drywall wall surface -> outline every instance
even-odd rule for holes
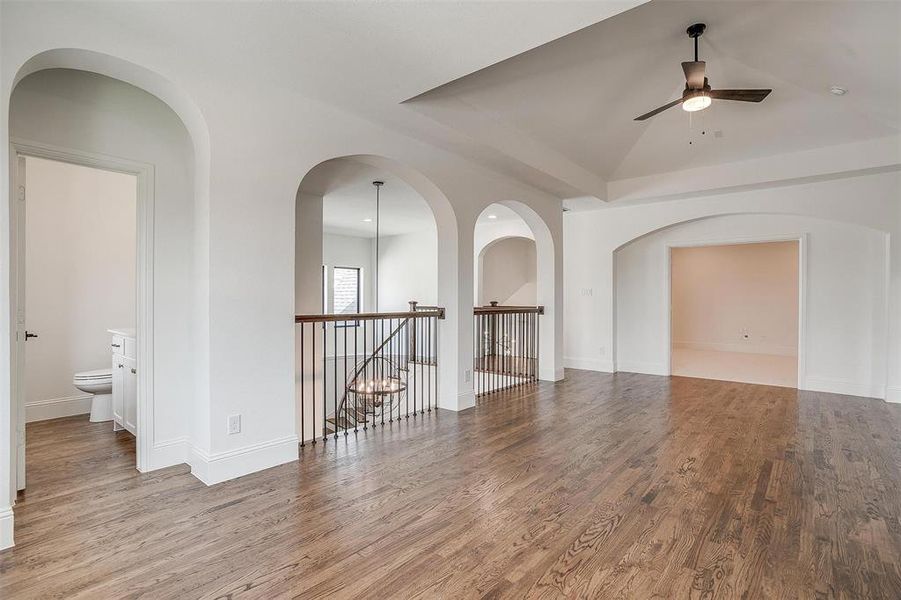
[[[44,404],[43,418],[73,414],[66,409],[67,401],[87,395],[71,384],[75,372],[110,368],[110,328],[133,328],[135,324],[136,262],[136,176],[29,157],[26,161],[26,328],[39,336],[26,343],[26,405]],[[53,407],[59,407],[64,412],[54,413]]]
[[[483,306],[495,300],[502,305],[534,306],[537,302],[536,295],[537,266],[536,259],[536,249],[534,240],[520,237],[506,237],[486,246],[482,251],[479,262],[479,278],[478,303]]]
[[[671,249],[671,339],[674,348],[796,356],[798,339],[799,253],[797,241],[686,247],[676,247]]]

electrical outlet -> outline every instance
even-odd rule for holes
[[[468,369],[464,371],[464,379],[466,383],[470,382],[472,378],[472,375],[471,370]]]
[[[606,347],[604,346],[600,346],[599,351],[599,355],[603,357],[604,356],[606,356]]]
[[[236,434],[240,433],[241,429],[241,414],[231,415],[228,418],[228,434]]]

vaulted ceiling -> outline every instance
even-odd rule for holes
[[[898,135],[901,106],[901,2],[679,2],[653,1],[410,99],[406,105],[515,159],[535,171],[586,194],[604,197],[606,182],[782,154]],[[680,96],[685,82],[679,62],[692,59],[692,44],[684,29],[695,21],[707,23],[707,31],[700,41],[700,53],[713,88],[773,88],[772,94],[761,104],[717,101],[709,109],[690,115],[676,107],[641,123],[633,118]],[[846,87],[849,93],[839,97],[829,92],[832,85]]]
[[[480,2],[116,3],[34,3],[27,6],[32,13],[48,12],[46,21],[66,22],[76,16],[102,22],[123,37],[153,39],[158,52],[173,56],[214,89],[258,88],[308,96],[439,147],[563,198],[592,197],[607,201],[623,195],[610,192],[637,178],[717,166],[870,140],[898,140],[901,99],[901,2],[831,1],[641,1],[561,1]],[[632,118],[679,96],[684,82],[679,62],[691,59],[692,47],[684,28],[697,21],[709,25],[700,48],[713,87],[767,87],[775,90],[761,105],[721,102],[692,117],[676,107],[643,123]],[[892,141],[885,146],[895,162],[901,148]],[[832,84],[850,90],[840,98],[829,93]]]

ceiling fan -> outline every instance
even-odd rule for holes
[[[636,121],[643,121],[678,104],[682,105],[683,110],[690,112],[702,110],[710,106],[713,100],[728,100],[748,102],[761,102],[773,90],[769,89],[729,89],[717,90],[711,89],[705,74],[705,61],[698,61],[698,38],[706,31],[706,26],[703,22],[689,26],[686,31],[689,36],[694,39],[694,61],[681,63],[686,79],[686,85],[682,97],[642,115],[635,118]]]

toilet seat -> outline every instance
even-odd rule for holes
[[[112,377],[112,369],[99,369],[89,371],[79,372],[74,374],[73,381],[77,382],[92,383],[98,383],[107,380],[111,381]]]

